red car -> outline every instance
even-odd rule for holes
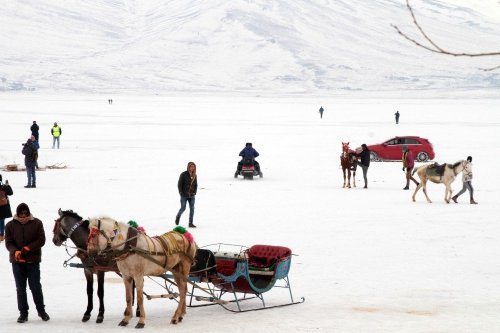
[[[422,138],[418,136],[401,136],[392,138],[380,144],[370,145],[366,145],[371,152],[370,155],[372,161],[382,161],[386,160],[393,161],[401,161],[402,157],[402,146],[406,145],[410,151],[412,151],[416,161],[423,162],[434,159],[435,155],[432,144],[430,143],[428,139]],[[358,154],[361,150],[361,146],[355,149]]]

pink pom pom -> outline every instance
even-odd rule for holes
[[[137,226],[137,231],[141,233],[145,233],[145,231],[144,227],[140,226],[138,228]]]
[[[192,234],[190,232],[186,231],[183,235],[184,235],[189,242],[189,243],[193,243],[194,242],[194,238]]]

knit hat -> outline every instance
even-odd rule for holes
[[[363,149],[368,149],[366,144],[363,144],[361,145]]]
[[[469,156],[467,157],[467,161],[472,162],[472,158],[473,157]],[[0,182],[1,180],[1,175],[0,177]]]
[[[2,175],[0,173],[0,183],[2,180]]]
[[[27,204],[26,203],[22,203],[20,204],[19,204],[16,210],[16,215],[20,216],[19,215],[20,213],[24,211],[27,211],[29,216],[31,214],[30,211],[30,210]]]

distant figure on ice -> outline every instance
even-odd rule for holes
[[[457,202],[457,198],[461,195],[467,190],[469,191],[470,199],[470,204],[476,204],[478,203],[474,200],[473,195],[474,190],[471,182],[473,177],[472,168],[471,161],[472,163],[472,157],[468,155],[467,160],[468,162],[464,168],[462,172],[462,176],[463,186],[462,190],[458,192],[455,196],[452,197],[452,199],[456,204]]]
[[[59,150],[60,144],[60,137],[62,134],[62,130],[60,126],[59,127],[56,121],[54,124],[54,125],[51,130],[51,133],[53,137],[53,145],[52,149],[56,148],[55,147],[56,142],[57,140],[57,147]]]
[[[322,117],[324,110],[322,106],[321,106],[319,110],[320,116],[321,120],[322,118]]]
[[[394,115],[395,115],[395,120],[397,125],[399,122],[399,120],[400,114],[398,110]]]
[[[39,127],[35,120],[33,123],[30,128],[31,132],[31,133],[35,138],[38,142],[39,136]]]
[[[108,99],[108,104],[112,104],[113,102],[113,100],[112,99]]]

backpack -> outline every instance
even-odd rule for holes
[[[0,190],[0,206],[4,206],[8,204],[8,199],[6,193],[2,190]]]

